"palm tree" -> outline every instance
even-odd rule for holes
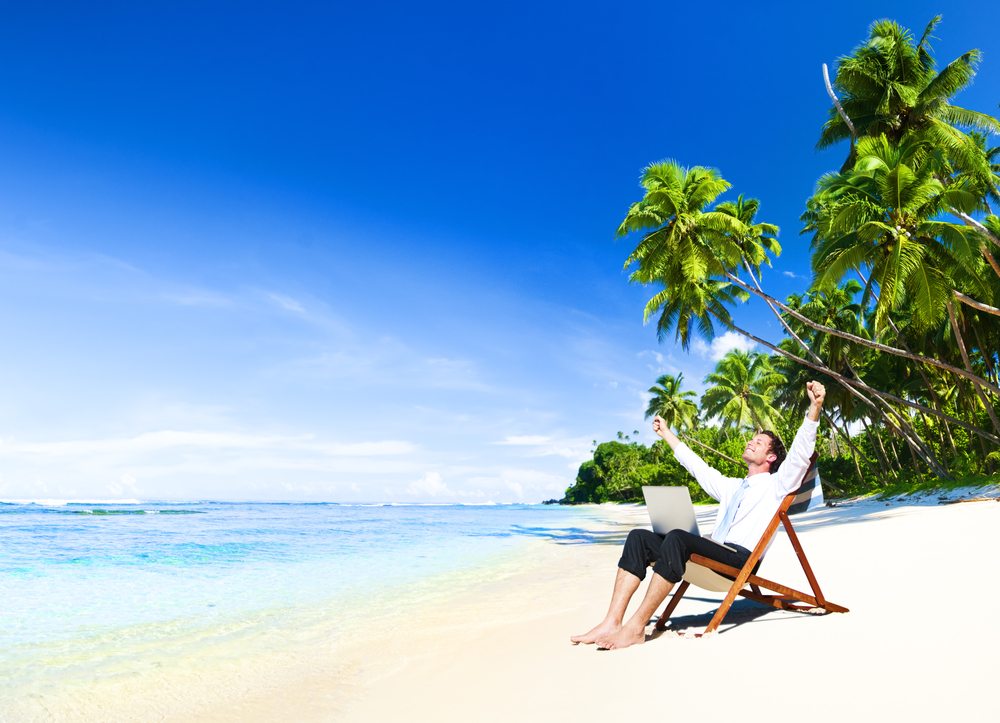
[[[625,268],[634,267],[629,279],[635,283],[659,285],[663,288],[651,298],[644,309],[644,322],[659,311],[658,335],[662,340],[672,328],[684,349],[688,349],[693,329],[710,340],[715,334],[714,322],[718,321],[728,327],[731,321],[726,305],[746,298],[745,294],[717,277],[721,270],[716,251],[708,240],[723,238],[726,231],[743,231],[743,225],[729,214],[704,209],[731,185],[714,170],[701,167],[685,168],[669,160],[649,165],[643,172],[641,182],[645,196],[630,207],[617,232],[619,238],[638,231],[646,232],[626,261]]]
[[[678,429],[695,427],[699,409],[693,400],[696,396],[695,392],[689,390],[681,391],[681,384],[683,380],[683,374],[679,373],[676,377],[666,374],[657,378],[655,385],[647,391],[652,395],[645,414],[646,419],[657,415],[662,417],[669,427]]]
[[[735,204],[721,203],[716,210],[735,216],[743,226],[743,231],[727,232],[728,240],[740,249],[743,268],[752,283],[752,287],[741,280],[729,269],[724,270],[724,275],[734,286],[763,298],[784,328],[812,361],[808,366],[824,375],[828,375],[839,384],[848,398],[854,398],[864,403],[906,439],[915,453],[920,455],[939,475],[945,472],[936,462],[930,450],[904,418],[876,396],[879,392],[866,384],[848,364],[842,371],[835,371],[836,364],[820,356],[798,331],[794,330],[779,311],[780,305],[763,292],[758,276],[760,265],[770,262],[767,253],[780,254],[780,246],[774,237],[779,229],[772,224],[754,223],[759,204],[754,198],[746,202],[741,195]],[[766,345],[787,359],[801,365],[801,360],[792,353],[794,348],[789,345]],[[828,331],[836,327],[808,322],[813,328]],[[840,353],[840,338],[834,337],[834,352]],[[745,333],[730,323],[730,328]],[[799,315],[803,320],[809,317]],[[851,330],[857,330],[856,323]]]
[[[970,211],[977,205],[976,196],[957,182],[946,187],[935,175],[943,159],[928,141],[915,137],[895,145],[885,136],[859,139],[857,148],[858,160],[851,172],[824,176],[809,216],[809,227],[813,229],[815,285],[821,287],[836,282],[848,272],[870,269],[865,305],[877,283],[879,295],[874,322],[876,334],[886,326],[889,313],[908,303],[914,305],[916,323],[925,330],[943,321],[946,302],[955,286],[956,271],[967,283],[983,279],[983,273],[967,273],[981,270],[979,234],[970,227],[938,220],[942,212],[955,207]],[[991,294],[986,283],[976,283],[979,293]]]
[[[836,107],[831,108],[817,145],[822,149],[844,139],[885,134],[891,141],[898,142],[909,133],[921,132],[938,147],[945,148],[954,160],[967,159],[974,151],[975,143],[961,128],[1000,133],[1000,121],[986,114],[953,105],[949,100],[972,82],[981,56],[978,50],[970,50],[937,72],[929,47],[930,34],[940,20],[940,15],[931,20],[917,44],[909,30],[890,20],[879,20],[870,27],[869,38],[850,55],[840,58],[834,85],[844,114],[850,119],[854,131]]]
[[[761,203],[756,199],[745,199],[741,193],[735,202],[721,202],[716,207],[716,212],[731,216],[740,222],[742,229],[737,225],[737,230],[728,232],[729,240],[739,249],[741,265],[752,275],[765,263],[770,266],[770,255],[779,256],[782,248],[776,238],[779,232],[779,226],[765,222],[757,222],[756,217]]]
[[[815,288],[800,298],[799,312],[825,327],[837,329],[860,336],[865,334],[862,322],[862,306],[854,300],[864,287],[856,280],[850,279],[840,286],[821,288]],[[812,347],[833,369],[844,369],[849,360],[850,347],[843,338],[817,330]]]
[[[734,426],[739,429],[774,429],[777,421],[773,411],[773,393],[783,379],[772,367],[769,356],[758,352],[745,352],[734,350],[729,352],[718,362],[715,371],[706,376],[705,382],[712,385],[702,396],[701,405],[706,417],[718,417],[724,429]]]
[[[644,321],[659,312],[658,335],[662,340],[671,328],[684,349],[688,347],[692,330],[696,330],[707,339],[714,338],[716,322],[785,356],[795,362],[833,376],[880,416],[888,413],[883,404],[868,398],[861,390],[866,385],[833,372],[802,343],[812,358],[811,362],[758,338],[734,324],[727,307],[736,301],[745,300],[751,291],[765,298],[755,274],[763,263],[768,262],[767,251],[778,253],[781,249],[770,235],[778,230],[772,225],[751,223],[758,204],[740,199],[736,204],[720,205],[725,211],[704,209],[730,185],[715,172],[701,167],[685,169],[671,160],[646,167],[642,177],[643,199],[632,205],[618,230],[618,237],[637,231],[646,232],[626,262],[626,268],[636,266],[629,278],[634,282],[663,286],[645,305]],[[886,423],[905,438],[940,476],[947,476],[944,470],[901,416],[894,421],[886,418]],[[749,287],[735,275],[742,266],[750,276],[755,288]],[[767,301],[780,320],[781,316],[771,302]],[[748,216],[749,225],[740,219]]]

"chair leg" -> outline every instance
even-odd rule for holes
[[[826,601],[821,590],[796,533],[793,528],[787,513],[780,513],[781,520],[785,527],[787,534],[799,560],[803,570],[806,575],[812,589],[820,607],[826,607]]]
[[[683,596],[690,585],[687,581],[682,581],[672,596],[667,606],[656,622],[655,629],[659,631],[665,630],[667,622]]]

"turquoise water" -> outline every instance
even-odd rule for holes
[[[185,503],[87,504],[0,504],[0,590],[4,624],[0,626],[0,679],[30,684],[47,675],[48,683],[94,674],[105,659],[146,646],[166,649],[177,640],[235,631],[251,635],[255,629],[337,612],[333,624],[347,627],[384,596],[438,576],[482,567],[536,538],[586,543],[586,522],[600,513],[593,509],[535,505],[446,506],[230,503]]]

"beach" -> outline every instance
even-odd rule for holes
[[[991,608],[1000,588],[991,554],[992,531],[1000,524],[1000,502],[983,501],[920,506],[868,501],[803,515],[800,524],[802,542],[826,597],[850,608],[850,613],[819,616],[777,611],[740,601],[719,634],[699,640],[668,633],[640,646],[613,652],[569,644],[568,635],[589,629],[603,615],[618,553],[615,544],[549,548],[539,570],[509,580],[453,607],[451,612],[402,626],[358,655],[372,684],[339,712],[336,720],[357,721],[420,719],[442,721],[560,720],[593,721],[660,715],[696,720],[770,720],[782,714],[827,721],[878,719],[996,721],[994,688],[1000,628]],[[786,537],[776,542],[761,570],[765,576],[800,587],[805,582]],[[676,612],[687,622],[707,623],[719,596],[692,591]],[[385,668],[378,662],[385,656],[394,662]]]
[[[419,592],[371,602],[371,613],[347,635],[329,633],[339,611],[333,608],[293,629],[281,624],[242,638],[236,629],[206,645],[174,641],[158,657],[138,654],[147,665],[8,705],[2,720],[409,721],[600,720],[627,715],[648,715],[651,707],[701,720],[767,720],[784,711],[820,720],[890,716],[910,720],[996,720],[992,689],[1000,630],[990,607],[1000,590],[990,551],[993,532],[1000,524],[1000,504],[994,499],[948,503],[926,499],[905,501],[856,501],[796,516],[795,525],[826,598],[850,608],[850,613],[819,616],[773,610],[740,599],[717,635],[699,639],[668,631],[639,646],[616,652],[569,644],[569,635],[587,630],[604,614],[621,542],[629,528],[649,523],[642,506],[601,506],[586,527],[549,531],[469,574],[445,574],[423,580]],[[786,537],[779,533],[760,574],[803,590],[807,584]],[[691,630],[707,623],[721,596],[692,589],[676,611],[674,625]],[[712,519],[714,508],[698,508],[703,529]]]

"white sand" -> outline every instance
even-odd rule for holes
[[[637,647],[610,652],[569,644],[569,635],[587,630],[604,615],[622,540],[629,527],[648,524],[643,507],[608,507],[608,522],[596,525],[593,537],[607,544],[532,543],[531,555],[498,566],[489,578],[415,607],[401,606],[396,617],[377,617],[378,628],[358,630],[348,645],[323,632],[328,622],[301,630],[298,639],[269,639],[219,649],[218,654],[107,681],[49,699],[26,702],[10,720],[323,721],[367,722],[592,721],[682,716],[702,721],[769,720],[785,714],[818,721],[873,720],[884,715],[903,720],[998,721],[994,690],[1000,647],[1000,625],[994,611],[1000,583],[994,550],[1000,523],[1000,501],[938,505],[928,498],[921,504],[858,502],[793,518],[825,596],[850,608],[850,613],[819,616],[777,611],[740,600],[719,634],[698,640],[667,633]],[[760,573],[804,590],[807,584],[786,538],[780,535]],[[674,616],[680,623],[707,623],[721,596],[691,589]],[[714,509],[699,514],[709,529]]]
[[[795,517],[803,544],[826,597],[850,608],[850,613],[816,616],[774,610],[756,618],[757,605],[738,601],[741,621],[708,638],[692,639],[666,634],[637,647],[610,652],[569,644],[568,635],[585,631],[603,616],[619,552],[619,545],[542,546],[537,568],[484,587],[474,597],[455,600],[449,608],[406,620],[350,654],[362,681],[344,702],[310,705],[323,689],[321,681],[304,681],[300,688],[288,691],[283,705],[300,719],[351,721],[589,721],[656,716],[708,721],[769,720],[783,714],[824,721],[892,719],[1000,721],[994,689],[1000,656],[1000,624],[994,611],[1000,583],[994,550],[1000,523],[1000,502],[987,502],[911,507],[869,501]],[[803,588],[805,581],[786,537],[779,537],[762,568],[762,575]],[[676,615],[707,621],[719,597],[692,589]],[[624,510],[624,516],[643,523],[642,510]]]

